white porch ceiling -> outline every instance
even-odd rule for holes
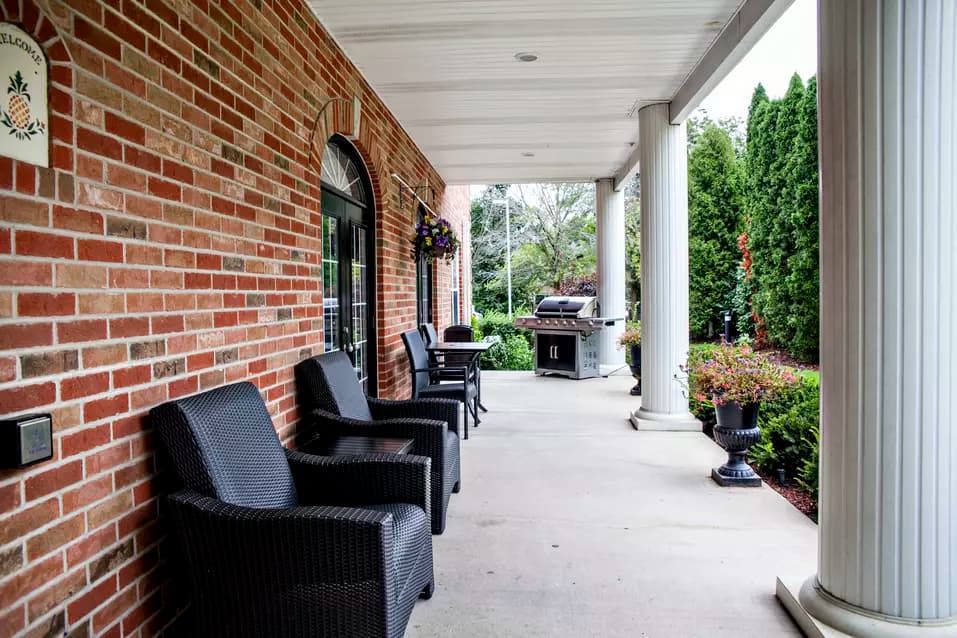
[[[471,183],[591,180],[615,175],[630,158],[638,137],[637,107],[671,100],[742,3],[738,0],[309,0],[312,9],[448,183]],[[513,57],[521,51],[539,55],[537,62],[521,63]]]

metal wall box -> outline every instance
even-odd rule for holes
[[[30,414],[10,419],[0,420],[0,466],[4,469],[17,469],[51,459],[53,455],[52,430],[52,414]]]

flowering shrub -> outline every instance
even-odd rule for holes
[[[627,328],[619,337],[617,341],[620,348],[629,348],[633,346],[641,345],[641,326],[640,322],[634,322],[628,324]]]
[[[412,256],[417,260],[423,256],[428,263],[433,263],[436,259],[452,259],[458,247],[459,242],[448,221],[443,218],[437,218],[432,215],[426,215],[423,220],[416,226],[415,233],[409,240],[413,245]]]
[[[781,365],[768,356],[754,351],[748,346],[721,345],[707,351],[692,353],[684,370],[688,375],[688,385],[692,398],[699,402],[720,406],[730,402],[742,404],[773,400],[797,382],[795,374],[790,368]]]

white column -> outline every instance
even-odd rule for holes
[[[614,180],[609,178],[596,181],[596,215],[598,300],[602,316],[624,318],[626,309],[625,248],[624,195],[622,191],[615,191],[613,186]],[[625,351],[618,347],[617,339],[624,332],[625,324],[623,319],[612,326],[607,326],[601,332],[600,363],[604,366],[620,367],[625,365]]]
[[[632,415],[632,422],[638,429],[661,430],[701,430],[701,424],[690,414],[684,389],[676,377],[684,376],[679,367],[686,362],[689,345],[689,300],[687,157],[685,124],[670,125],[668,104],[646,106],[639,111],[640,176],[641,184],[642,395],[640,409]]]
[[[818,573],[802,587],[798,600],[815,619],[854,636],[957,636],[957,442],[954,401],[957,391],[955,323],[957,287],[957,162],[957,105],[954,93],[957,82],[957,4],[952,0],[820,0],[821,335],[822,419],[819,549]]]

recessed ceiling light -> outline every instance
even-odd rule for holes
[[[712,20],[705,23],[705,26],[711,27],[723,25],[721,20]]]
[[[523,157],[530,158],[535,157],[535,153],[526,151],[527,152],[522,152],[521,155]]]
[[[515,59],[521,62],[533,62],[539,59],[536,54],[527,52],[521,52],[514,55]]]

